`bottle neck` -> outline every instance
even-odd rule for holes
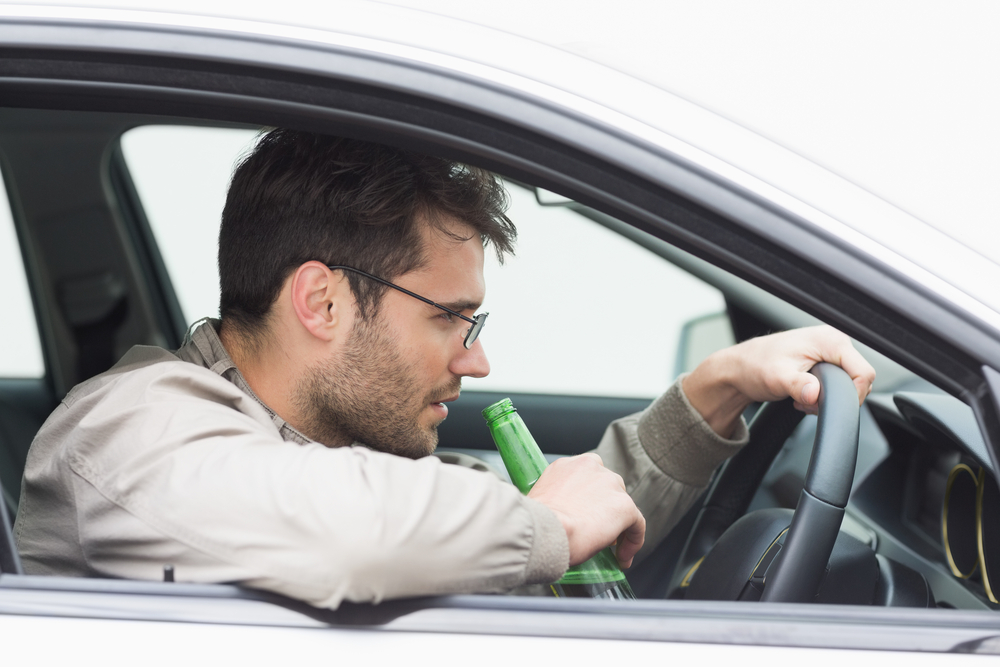
[[[504,399],[483,411],[492,435],[513,483],[521,492],[526,494],[538,479],[548,463],[520,416],[510,403],[509,399]]]
[[[481,412],[491,429],[494,422],[506,415],[516,412],[516,408],[514,408],[509,398],[505,398],[489,406]]]

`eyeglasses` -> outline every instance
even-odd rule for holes
[[[461,319],[473,325],[466,332],[463,344],[466,349],[470,349],[478,337],[484,326],[488,313],[481,313],[472,318],[468,317],[406,289],[374,275],[352,267],[341,265],[328,265],[327,268],[331,270],[340,270],[351,271],[383,284],[424,302]]]

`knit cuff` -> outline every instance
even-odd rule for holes
[[[543,504],[526,497],[525,504],[531,515],[534,527],[534,537],[526,568],[524,584],[550,583],[561,578],[569,566],[569,549],[568,538],[561,523],[553,512]]]
[[[703,486],[707,484],[715,468],[723,461],[738,452],[748,441],[749,435],[745,421],[742,416],[731,440],[718,435],[690,403],[682,388],[682,375],[663,395],[652,403],[640,416],[637,433],[640,441],[649,456],[665,474],[682,483],[694,486]]]

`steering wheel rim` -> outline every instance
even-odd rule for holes
[[[856,389],[848,374],[836,365],[818,364],[810,371],[819,378],[821,385],[817,430],[805,483],[785,543],[769,574],[761,601],[809,601],[815,596],[837,537],[852,485],[857,453],[860,414]],[[791,399],[763,405],[750,425],[750,441],[743,451],[727,463],[714,480],[683,549],[671,583],[670,591],[680,590],[681,582],[688,579],[726,530],[746,512],[752,498],[777,454],[804,415],[793,407]]]

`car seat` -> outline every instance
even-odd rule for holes
[[[10,519],[15,516],[20,495],[21,481],[30,444],[43,423],[44,419],[35,415],[33,411],[27,408],[18,409],[4,400],[0,400],[0,484],[2,484],[2,503],[5,507]]]
[[[11,516],[5,509],[0,512],[0,574],[23,574],[23,572],[13,535]],[[0,480],[0,495],[7,496],[3,486],[3,482]]]

